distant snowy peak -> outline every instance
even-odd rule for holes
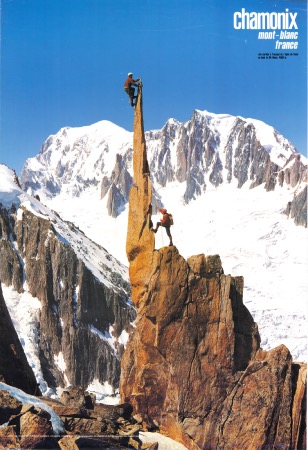
[[[126,151],[128,147],[132,148],[132,133],[108,121],[101,121],[92,125],[76,128],[63,128],[56,134],[48,137],[37,156],[26,161],[20,178],[29,192],[36,192],[42,188],[41,193],[47,197],[59,194],[61,190],[67,191],[77,197],[81,190],[90,186],[96,186],[101,183],[102,173],[110,173],[114,165],[116,153]]]
[[[205,117],[207,121],[208,126],[214,128],[219,131],[220,134],[225,137],[226,142],[239,123],[243,123],[245,128],[253,126],[255,131],[256,137],[262,146],[264,148],[268,151],[271,161],[282,167],[289,158],[294,154],[298,153],[296,149],[290,141],[284,137],[276,130],[271,126],[260,120],[238,116],[234,116],[226,114],[216,114],[205,111],[195,110],[194,114],[197,116]]]
[[[307,160],[296,151],[295,147],[272,127],[259,120],[242,118],[226,114],[216,114],[205,111],[195,110],[189,120],[182,123],[173,118],[168,120],[162,129],[145,132],[146,143],[154,190],[154,195],[159,204],[158,190],[171,182],[183,183],[184,201],[187,203],[211,188],[217,188],[222,184],[234,182],[240,189],[246,182],[251,189],[263,183],[267,191],[275,189],[275,185],[291,184],[293,188],[303,180],[303,175],[307,169]],[[46,199],[60,195],[77,197],[89,189],[99,190],[102,199],[107,196],[107,205],[109,214],[115,217],[121,212],[128,199],[128,195],[132,182],[132,160],[133,134],[107,121],[102,121],[89,126],[78,128],[63,128],[55,135],[49,137],[36,157],[27,160],[21,175],[21,183],[26,191],[37,193]]]
[[[63,142],[71,148],[78,142],[84,140],[98,147],[102,144],[101,138],[103,137],[104,142],[115,144],[128,139],[132,136],[132,133],[127,131],[123,128],[107,120],[103,120],[91,125],[79,127],[62,127],[57,134],[49,136],[42,147],[39,155],[46,153],[45,152],[52,144],[56,145]]]
[[[297,173],[292,175],[292,185],[301,182],[307,165],[307,160],[296,151],[295,147],[272,127],[261,121],[223,114],[215,114],[204,111],[195,110],[189,121],[181,123],[172,119],[168,121],[162,130],[146,133],[147,145],[151,171],[154,182],[154,187],[165,186],[168,182],[177,181],[186,184],[184,200],[188,202],[212,187],[216,188],[225,183],[235,182],[240,189],[247,182],[249,187],[255,187],[261,184],[265,185],[266,190],[272,190],[277,185],[289,184],[290,173],[284,174],[284,168],[288,163],[288,170]],[[298,159],[302,162],[296,165]]]
[[[279,132],[272,127],[259,120],[253,119],[246,119],[246,122],[251,124],[255,127],[257,139],[262,143],[262,146],[266,149],[270,156],[271,161],[277,164],[278,166],[283,168],[285,163],[289,160],[291,156],[298,153],[296,149],[290,141],[282,136]]]
[[[11,169],[7,166],[4,164],[0,163],[0,174],[1,186],[3,190],[7,194],[6,198],[9,204],[10,202],[8,194],[10,194],[10,198],[14,198],[16,194],[16,192],[22,192],[21,187],[15,171]]]

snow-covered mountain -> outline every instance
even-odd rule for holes
[[[146,133],[146,141],[151,173],[156,191],[168,183],[178,181],[185,187],[183,197],[186,203],[200,195],[212,186],[216,187],[234,181],[240,188],[246,183],[252,188],[264,183],[267,190],[273,190],[276,185],[297,185],[305,171],[306,159],[299,154],[291,143],[271,127],[260,121],[227,115],[212,114],[207,112],[195,111],[189,121],[181,123],[171,118],[162,129]],[[90,126],[78,128],[63,128],[55,135],[48,138],[37,156],[26,161],[20,177],[22,185],[26,189],[48,198],[59,195],[80,196],[90,187],[101,185],[101,197],[109,196],[108,207],[109,213],[115,217],[120,213],[127,200],[129,190],[132,183],[132,144],[133,134],[107,121],[102,121]]]
[[[184,257],[200,253],[221,255],[224,270],[233,275],[243,275],[245,279],[244,301],[258,323],[263,347],[267,349],[284,342],[297,360],[306,360],[307,240],[307,229],[296,224],[307,225],[306,205],[307,201],[307,159],[299,154],[291,143],[270,126],[257,120],[210,113],[206,111],[195,111],[190,119],[183,123],[171,118],[162,129],[146,132],[146,143],[154,191],[153,206],[164,204],[173,214],[176,223],[172,229],[174,243]],[[23,188],[32,194],[38,194],[43,202],[58,212],[62,217],[77,224],[91,239],[107,248],[110,253],[126,264],[125,246],[127,223],[127,202],[132,179],[132,148],[133,134],[107,121],[103,121],[86,127],[61,129],[57,134],[48,138],[37,156],[26,161],[20,178]],[[166,236],[159,232],[156,236],[157,248],[167,243]],[[155,215],[153,221],[160,217]]]
[[[63,128],[55,135],[49,137],[43,145],[39,155],[26,161],[20,178],[21,184],[41,196],[51,198],[65,191],[67,195],[75,197],[83,193],[85,189],[100,185],[102,181],[102,174],[111,174],[115,164],[115,155],[131,153],[132,149],[132,134],[108,121],[102,121],[90,126],[78,128]]]
[[[4,299],[27,358],[43,393],[47,395],[58,388],[70,385],[79,385],[101,394],[112,394],[118,385],[120,370],[120,361],[135,315],[130,299],[130,289],[127,268],[112,256],[101,246],[92,241],[72,223],[63,221],[58,214],[42,204],[39,200],[26,193],[19,187],[15,172],[0,163],[0,277]]]

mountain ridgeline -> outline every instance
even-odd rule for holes
[[[227,115],[222,115],[196,110],[188,121],[182,123],[170,118],[162,129],[145,132],[145,138],[153,188],[153,210],[161,203],[159,188],[174,182],[183,183],[185,187],[183,196],[184,202],[188,203],[204,193],[211,187],[218,187],[226,183],[235,183],[239,189],[245,184],[252,188],[264,184],[265,190],[270,191],[279,187],[292,188],[299,187],[295,190],[292,204],[286,204],[285,213],[290,214],[297,225],[307,226],[306,208],[307,202],[307,193],[303,186],[307,179],[307,161],[288,140],[271,127],[260,121]],[[110,216],[117,217],[127,203],[130,189],[132,185],[132,134],[109,122],[103,121],[87,127],[77,128],[63,128],[55,135],[49,137],[36,157],[27,160],[21,174],[20,181],[26,191],[40,194],[42,198],[56,196],[63,192],[76,197],[86,189],[92,186],[100,187],[101,198],[108,197],[107,206]]]
[[[85,388],[96,380],[103,386],[106,382],[113,391],[119,386],[120,368],[120,360],[135,317],[135,310],[130,301],[130,287],[126,268],[115,259],[103,248],[91,241],[76,227],[71,223],[62,221],[58,215],[42,205],[39,200],[35,199],[21,190],[12,180],[10,187],[1,197],[11,199],[4,205],[0,203],[0,278],[3,285],[11,287],[20,299],[15,309],[10,312],[14,315],[20,307],[22,296],[28,294],[30,298],[29,309],[36,300],[40,305],[33,325],[37,338],[33,350],[39,357],[35,368],[44,382],[40,388],[45,395],[49,389],[55,391],[58,387],[79,386]],[[8,370],[8,366],[3,363],[0,367],[0,378],[9,383],[14,377]],[[8,318],[1,326],[1,334],[13,326],[9,322],[9,316],[6,312],[1,319]],[[19,338],[28,349],[26,331],[21,329]],[[16,348],[16,352],[23,353],[16,347],[15,338],[12,334],[11,342]],[[19,383],[12,384],[23,389],[22,376]],[[6,302],[10,304],[8,292]],[[6,174],[11,175],[7,167]],[[32,392],[26,391],[34,394],[36,383]],[[27,206],[22,205],[23,200]]]

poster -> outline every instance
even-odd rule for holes
[[[255,162],[253,177],[249,178],[247,166],[228,168],[226,155],[230,141],[239,150],[240,135],[230,138],[235,119],[244,131],[256,127],[261,146],[267,151],[280,172],[287,168],[289,152],[300,155],[301,165],[307,166],[307,2],[300,0],[138,0],[131,2],[124,0],[1,0],[1,139],[0,162],[15,171],[28,195],[38,195],[42,202],[68,222],[73,223],[90,239],[107,250],[123,264],[127,265],[125,247],[129,192],[124,192],[115,174],[123,162],[131,176],[125,136],[133,132],[135,112],[122,86],[129,73],[143,81],[143,118],[149,144],[157,202],[166,205],[174,215],[173,242],[185,258],[198,253],[220,254],[225,272],[245,278],[244,302],[258,324],[262,337],[262,347],[267,350],[283,342],[300,361],[307,360],[306,325],[307,223],[296,226],[286,219],[285,210],[305,184],[304,169],[299,184],[279,190],[264,189],[259,181],[251,188],[266,161]],[[207,125],[212,141],[206,141],[201,150],[213,157],[208,165],[197,158],[198,144],[208,132],[195,130],[195,143],[191,145],[191,153],[201,167],[185,166],[190,129],[199,120]],[[177,148],[177,155],[167,163],[154,145],[167,145],[170,137],[168,150]],[[55,359],[57,368],[69,379],[68,363],[60,352]],[[107,207],[113,182],[119,201],[114,212]],[[92,333],[112,340],[112,331],[98,329],[91,323]],[[168,245],[168,238],[159,232],[155,237],[158,248]],[[105,395],[103,378],[95,386],[94,379],[86,382]],[[188,137],[185,145],[179,146],[180,136],[185,131]],[[283,149],[282,156],[272,142],[276,137]],[[100,147],[106,136],[107,143],[102,157]],[[217,173],[209,171],[215,165]],[[169,126],[170,134],[163,133]],[[234,190],[228,189],[234,181]],[[276,187],[281,180],[277,175]]]

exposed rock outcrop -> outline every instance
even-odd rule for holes
[[[18,434],[20,434],[20,445],[22,449],[43,448],[49,448],[56,447],[56,440],[53,435],[52,425],[50,419],[50,414],[41,408],[30,406],[26,406],[25,411],[22,411],[19,420]]]
[[[0,391],[0,425],[2,425],[6,423],[12,415],[16,415],[21,411],[22,407],[22,403],[15,398],[10,395],[7,391],[1,390]]]
[[[303,190],[296,194],[291,202],[289,202],[285,211],[285,215],[286,214],[293,219],[296,225],[300,225],[306,227],[307,229],[307,186],[305,186]]]
[[[41,308],[37,317],[38,351],[43,376],[50,388],[64,387],[68,385],[79,385],[85,388],[96,379],[103,385],[106,381],[114,389],[118,388],[120,372],[120,359],[124,349],[123,342],[119,338],[122,332],[128,336],[136,313],[129,300],[130,287],[127,281],[117,270],[117,266],[111,256],[99,246],[95,246],[94,251],[104,254],[105,262],[101,260],[98,274],[102,279],[107,278],[105,283],[91,271],[80,256],[83,252],[86,261],[92,257],[86,254],[90,249],[82,243],[84,236],[73,224],[64,224],[78,242],[79,256],[69,243],[57,232],[51,219],[36,215],[23,207],[16,210],[14,205],[9,209],[0,206],[0,278],[5,285],[14,287],[18,293],[23,293],[25,280],[29,292],[41,302]],[[13,385],[21,387],[28,392],[34,393],[35,383],[28,387],[14,384],[13,379],[21,374],[19,370],[14,371],[9,363],[6,368],[10,372],[11,382],[5,375],[4,380]],[[6,359],[11,354],[21,354],[14,340],[7,342]],[[26,383],[26,376],[19,381]],[[2,331],[8,330],[3,326]],[[58,217],[58,224],[62,223]]]
[[[92,396],[90,403],[86,402],[90,395],[79,387],[63,392],[64,403],[50,399],[27,396],[21,391],[16,392],[8,386],[0,384],[0,439],[0,448],[7,449],[50,449],[75,450],[88,448],[109,449],[125,448],[134,449],[154,449],[149,442],[143,444],[139,436],[139,432],[142,428],[142,424],[132,417],[132,407],[128,403],[114,406],[96,403],[96,399]],[[23,402],[17,400],[14,395],[21,396]],[[6,390],[10,391],[11,395]]]
[[[130,263],[130,276],[132,288],[132,299],[138,310],[135,331],[122,358],[120,392],[122,401],[129,401],[148,429],[158,429],[165,434],[183,443],[190,449],[223,449],[304,448],[306,428],[306,365],[292,362],[290,351],[282,345],[265,353],[260,347],[260,338],[257,325],[243,303],[243,278],[225,275],[218,255],[211,256],[197,255],[185,260],[173,246],[154,251],[153,234],[150,229],[151,197],[151,185],[142,130],[142,98],[140,94],[135,113],[134,140],[134,183],[131,191],[127,241],[127,252]],[[242,173],[243,181],[247,175]],[[252,131],[245,128],[245,133]]]
[[[300,154],[294,154],[290,156],[283,169],[278,175],[279,175],[280,184],[282,185],[284,181],[292,187],[295,187],[301,180],[307,183],[308,179],[307,165],[305,166],[301,160]]]
[[[40,391],[37,385],[35,377],[26,357],[21,344],[19,340],[4,300],[0,283],[0,380],[15,387],[17,387],[30,394],[39,394]],[[3,412],[1,412],[0,416],[3,416]]]
[[[130,189],[132,185],[132,178],[130,174],[127,169],[127,165],[126,158],[131,159],[126,154],[123,158],[121,154],[117,154],[116,159],[115,166],[113,170],[110,178],[104,175],[101,185],[101,198],[104,198],[108,192],[108,202],[107,200],[108,213],[113,217],[117,217],[120,213],[128,200],[129,194]]]
[[[130,192],[129,211],[129,215],[126,250],[128,259],[130,263],[129,269],[130,273],[130,281],[135,293],[140,289],[143,291],[149,277],[148,271],[151,267],[155,240],[154,235],[150,230],[151,225],[152,203],[152,184],[151,184],[149,167],[147,159],[143,120],[142,101],[142,91],[140,86],[139,91],[138,102],[135,110],[134,127],[134,148],[139,149],[133,153],[134,181]],[[134,302],[138,305],[135,294]]]

